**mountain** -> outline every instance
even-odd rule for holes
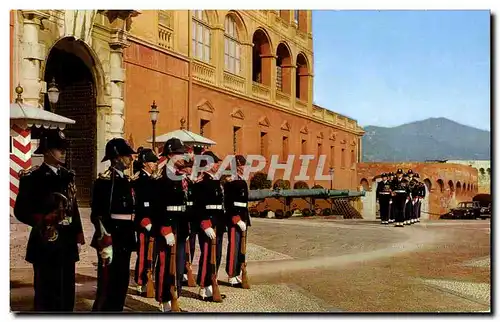
[[[371,126],[364,127],[365,133],[362,140],[363,162],[421,161],[432,160],[490,160],[490,132],[460,124],[445,118],[430,118],[425,120],[410,123],[390,128]]]

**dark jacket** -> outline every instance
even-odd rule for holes
[[[376,192],[376,198],[378,199],[383,198],[390,199],[391,195],[391,182],[388,180],[384,182],[382,181],[378,182]]]
[[[58,175],[44,162],[41,166],[35,167],[28,171],[20,173],[20,186],[14,209],[14,214],[18,220],[32,227],[27,247],[26,260],[31,263],[42,261],[51,261],[55,263],[62,260],[78,261],[79,259],[77,243],[84,244],[83,230],[76,197],[76,190],[74,184],[75,173],[60,166]],[[49,214],[59,208],[59,203],[54,193],[60,193],[68,198],[71,205],[65,215],[71,217],[71,224],[63,226],[58,224],[60,218],[49,221]],[[43,232],[48,225],[54,225],[57,229],[59,236],[56,241],[50,242],[42,236]]]
[[[193,190],[195,205],[195,210],[200,217],[200,228],[203,230],[209,227],[216,228],[221,232],[225,231],[227,220],[224,216],[224,210],[222,209],[223,203],[223,192],[220,181],[214,178],[209,173],[204,173],[201,180],[195,183]],[[220,206],[220,209],[207,209],[207,206]]]
[[[248,186],[246,181],[239,179],[227,181],[224,185],[224,206],[228,219],[231,223],[236,224],[239,220],[243,220],[248,224],[249,220],[248,211]]]
[[[408,180],[407,180],[403,178],[402,177],[400,181],[396,176],[391,183],[391,187],[392,191],[396,194],[393,198],[406,198],[408,197],[410,193],[409,184]]]
[[[135,224],[138,229],[144,229],[149,224],[154,225],[158,214],[161,210],[160,203],[160,199],[159,180],[153,176],[148,174],[144,170],[140,170],[136,175],[136,178],[132,181],[135,195]]]
[[[94,225],[96,230],[92,240],[91,246],[95,248],[100,248],[98,241],[102,235],[100,228],[99,221],[101,221],[107,233],[111,235],[113,248],[119,248],[129,251],[134,251],[136,247],[136,239],[134,222],[130,220],[119,220],[111,218],[111,214],[134,214],[135,208],[133,185],[128,176],[124,175],[122,176],[112,168],[110,169],[96,179],[93,186],[91,208],[91,220]]]

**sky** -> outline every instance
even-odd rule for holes
[[[490,131],[490,11],[313,11],[314,81],[314,102],[318,105],[356,119],[361,126],[373,125],[390,127],[433,117],[445,117],[459,123]]]

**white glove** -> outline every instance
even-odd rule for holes
[[[191,236],[187,236],[186,241],[188,241],[190,237]]]
[[[79,254],[80,254],[82,245],[79,243],[77,243],[78,253]]]
[[[100,255],[104,262],[104,265],[108,265],[111,264],[113,255],[113,251],[112,246],[109,246],[104,248],[100,251]]]
[[[240,228],[242,232],[246,231],[246,224],[241,220],[237,222],[237,224]]]
[[[165,236],[166,242],[168,246],[173,246],[175,243],[175,238],[173,233],[170,233]]]
[[[392,204],[394,202],[391,200],[390,199],[389,204]]]
[[[214,239],[216,237],[215,232],[213,229],[213,228],[210,227],[204,230],[204,231],[207,236],[211,239]]]
[[[152,226],[152,224],[149,224],[145,226],[145,229],[149,232],[151,230]]]

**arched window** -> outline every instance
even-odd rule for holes
[[[449,180],[448,184],[450,192],[454,192],[455,188],[452,180]]]
[[[457,195],[461,193],[461,183],[458,181],[456,184],[456,189]]]
[[[207,15],[204,10],[194,10],[192,20],[192,53],[193,57],[199,60],[206,62],[210,62],[211,38],[211,34]]]
[[[225,19],[224,49],[224,62],[225,70],[233,74],[239,75],[241,71],[240,57],[241,49],[239,40],[237,27],[236,23],[234,19],[231,15],[227,15]]]
[[[369,191],[369,184],[366,178],[364,178],[360,181],[360,185],[362,186],[363,191]]]
[[[308,80],[309,74],[309,66],[304,54],[299,53],[297,57],[296,66],[297,64],[296,73],[296,98],[297,98],[307,103],[308,98],[309,88]]]
[[[483,174],[484,176],[485,172],[484,168],[480,168],[479,171],[482,176]]]
[[[265,32],[261,29],[257,29],[254,33],[252,43],[253,41],[252,58],[252,81],[258,83],[268,86],[272,85],[271,84],[271,80],[270,65],[269,66],[271,52],[269,39]]]
[[[277,55],[276,64],[276,87],[278,91],[288,94],[291,94],[291,55],[287,45],[284,43],[280,43],[277,48],[276,57]]]
[[[490,168],[486,168],[488,169],[486,170],[488,175],[490,176],[491,174],[491,169]]]
[[[424,180],[424,184],[427,186],[427,190],[430,192],[432,188],[432,184],[430,180],[428,178]]]
[[[444,184],[443,180],[439,179],[438,178],[437,182],[440,189],[441,194],[443,191],[444,193]]]

